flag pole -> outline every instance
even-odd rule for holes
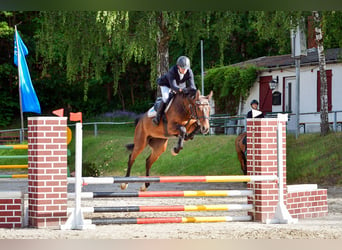
[[[21,89],[20,71],[21,67],[19,57],[19,47],[17,35],[17,25],[15,25],[15,34],[17,50],[17,55],[14,56],[17,56],[18,70],[18,78],[19,96],[20,110],[21,122],[20,139],[20,143],[24,142],[23,141],[24,135],[24,121],[22,107]]]

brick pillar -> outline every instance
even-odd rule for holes
[[[275,118],[264,118],[260,119],[247,119],[247,175],[278,175],[277,166],[277,128],[278,120]],[[254,204],[255,210],[254,212],[248,213],[253,216],[254,221],[259,221],[265,223],[267,219],[272,219],[278,202],[278,184],[274,181],[260,181],[248,184],[248,188],[254,190],[254,197],[248,197],[248,204]],[[283,169],[284,191],[284,201],[286,204],[286,122],[281,121],[283,133],[282,137],[283,147]]]
[[[24,226],[24,196],[22,192],[20,191],[14,191],[10,192],[6,191],[0,191],[0,228],[19,228]]]
[[[28,120],[28,190],[29,196],[28,203],[29,209],[28,213],[29,221],[29,226],[37,228],[57,228],[66,221],[67,217],[67,126],[67,117],[30,117]]]

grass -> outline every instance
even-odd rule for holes
[[[28,164],[28,158],[3,158],[5,159],[0,159],[0,165],[24,165]],[[23,155],[27,155],[27,149],[15,149],[17,150],[9,149],[2,149],[4,150],[0,150],[0,156],[10,156]],[[26,174],[27,173],[27,169],[23,168],[24,169],[18,168],[20,169],[0,169],[0,175],[7,174],[15,174],[22,173]]]
[[[242,174],[235,150],[234,145],[235,136],[220,135],[210,136],[197,135],[194,140],[185,142],[183,150],[176,156],[172,156],[170,152],[171,148],[176,142],[176,137],[169,140],[167,151],[153,164],[151,171],[151,175],[229,175]],[[318,134],[301,134],[297,140],[292,135],[288,135],[287,142],[287,182],[291,184],[314,183],[322,185],[342,185],[342,140],[342,133],[331,133],[327,136],[323,137]],[[111,176],[113,175],[124,176],[126,172],[127,164],[129,153],[125,148],[125,144],[133,142],[134,127],[123,127],[110,130],[103,130],[98,137],[94,137],[89,131],[84,133],[83,156],[84,167],[91,169],[90,173],[95,169],[97,175]],[[143,152],[136,160],[132,168],[131,176],[145,175],[145,160],[148,156],[150,151],[147,147]],[[75,160],[69,159],[71,164]]]
[[[153,165],[151,171],[151,175],[231,175],[242,174],[235,150],[234,145],[235,136],[220,135],[210,136],[197,135],[194,139],[184,143],[184,149],[176,156],[172,156],[170,151],[176,142],[177,138],[170,138],[167,149]],[[318,134],[301,134],[297,140],[291,135],[287,135],[287,180],[288,184],[316,183],[322,185],[342,185],[342,132],[328,134],[323,137]],[[98,136],[94,137],[94,130],[92,126],[84,126],[83,131],[83,176],[125,176],[129,154],[124,145],[133,142],[134,130],[134,124],[129,125],[98,125]],[[151,150],[146,148],[136,160],[132,168],[131,176],[145,175],[145,161]],[[74,169],[75,155],[75,137],[68,146],[72,154],[68,159],[68,165],[71,171]],[[26,164],[26,160],[21,159],[9,160],[1,160],[0,164]],[[24,150],[1,150],[0,155],[21,154],[28,152]]]
[[[167,149],[153,165],[151,171],[151,175],[206,175],[210,173],[210,175],[241,174],[234,147],[234,142],[235,136],[209,136],[197,135],[194,140],[184,142],[184,149],[176,156],[172,156],[170,151],[177,141],[177,138],[170,138]],[[103,175],[111,176],[114,175],[122,176],[126,173],[128,157],[130,152],[126,150],[125,145],[133,142],[134,129],[134,125],[127,127],[127,125],[108,130],[108,127],[100,129],[97,138],[93,135],[91,130],[88,131],[84,129],[83,148],[83,173],[96,176]],[[132,168],[131,176],[145,175],[145,160],[150,153],[150,149],[146,148],[137,158]],[[71,170],[74,169],[74,139],[69,147],[73,155],[68,159]]]
[[[341,152],[342,144],[342,133],[338,132],[339,133],[331,133],[323,137],[318,134],[309,134],[301,135],[297,140],[292,136],[288,136],[287,143],[287,176],[288,182],[307,183],[319,183],[323,185],[342,185],[342,150]]]

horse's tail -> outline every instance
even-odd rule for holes
[[[127,144],[125,145],[127,149],[127,150],[132,151],[134,147],[134,146],[133,142],[132,144]]]
[[[135,120],[135,125],[136,127],[138,123],[143,116],[145,114],[141,114],[137,116]]]

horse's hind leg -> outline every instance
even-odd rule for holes
[[[243,165],[242,170],[245,176],[246,174],[247,176],[247,134],[245,133],[244,132],[243,137],[240,144],[241,144],[240,147],[243,155],[242,159],[243,157]]]
[[[131,160],[132,154],[130,154],[129,157],[128,161],[126,174],[125,177],[129,177],[130,176],[131,168],[135,160],[131,161],[133,160]],[[120,186],[122,190],[124,190],[128,187],[128,183],[122,183]]]
[[[235,146],[239,162],[240,162],[241,168],[241,169],[246,176],[247,173],[247,164],[245,152],[246,148],[246,145],[244,144],[244,140],[246,136],[247,135],[241,134],[236,138],[235,142]]]
[[[130,176],[131,168],[134,163],[137,156],[143,151],[146,146],[146,139],[139,143],[134,143],[134,147],[131,154],[129,156],[128,162],[127,169],[125,177],[129,177]],[[122,183],[120,186],[122,190],[126,189],[128,187],[128,183]]]
[[[152,165],[160,156],[166,150],[167,146],[167,139],[156,138],[152,138],[149,140],[149,144],[152,149],[152,151],[150,155],[146,160],[146,176],[149,176],[151,167]],[[144,191],[150,186],[150,183],[144,183],[139,190]]]

